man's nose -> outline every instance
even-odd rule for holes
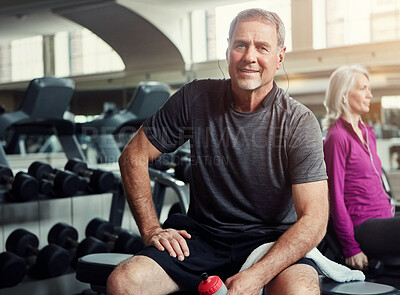
[[[252,46],[249,46],[245,52],[243,59],[247,62],[253,63],[254,62],[257,60],[257,53],[256,49]]]

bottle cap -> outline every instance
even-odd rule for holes
[[[201,277],[203,281],[199,284],[198,289],[200,295],[211,295],[217,292],[221,287],[223,283],[221,279],[217,276],[208,276],[208,274],[204,272],[201,276]]]

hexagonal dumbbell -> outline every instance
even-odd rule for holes
[[[39,251],[38,244],[39,246],[39,241],[36,235],[24,229],[16,229],[8,236],[6,243],[6,250],[26,259],[28,266],[30,266],[29,271],[30,276],[37,279],[50,278],[59,276],[65,273],[69,267],[71,258],[68,251],[55,244],[49,244]]]
[[[48,242],[56,244],[68,250],[73,258],[71,261],[71,266],[75,269],[77,260],[81,257],[89,254],[100,253],[104,253],[109,252],[106,244],[98,239],[93,237],[85,238],[80,244],[78,241],[78,231],[73,227],[65,223],[59,222],[53,226],[50,230],[48,234]]]
[[[89,254],[102,253],[106,253],[110,252],[108,247],[106,243],[94,237],[89,236],[82,240],[77,247],[74,259],[72,261],[72,265],[75,269],[77,264],[78,259],[84,256]]]
[[[52,168],[49,164],[37,161],[35,161],[29,166],[28,171],[29,174],[38,179],[43,179],[48,180],[52,182],[52,190],[53,194],[57,197],[67,197],[76,194],[79,188],[79,178],[73,173],[69,171],[62,171]]]
[[[18,172],[14,177],[12,170],[8,167],[0,164],[0,183],[5,185],[9,194],[6,195],[9,201],[22,202],[28,201],[37,198],[39,189],[39,184],[37,179],[28,174],[23,172]]]
[[[60,246],[65,249],[69,250],[73,249],[77,247],[79,243],[78,240],[78,231],[73,227],[65,223],[59,222],[54,225],[49,231],[47,239],[49,244],[56,244]]]
[[[64,168],[65,170],[73,172],[80,176],[88,179],[90,188],[92,189],[94,193],[102,193],[107,192],[114,188],[115,182],[115,175],[111,172],[99,169],[89,169],[86,163],[78,159],[70,159],[66,164]]]
[[[0,253],[0,288],[6,288],[15,286],[23,280],[27,273],[27,266],[25,260],[13,253],[8,251]]]
[[[87,225],[85,233],[87,237],[92,236],[97,238],[109,244],[112,249],[112,251],[117,253],[134,254],[145,248],[144,247],[144,243],[142,239],[139,235],[129,231],[125,230],[115,230],[113,225],[109,222],[100,218],[94,218]]]
[[[144,243],[141,237],[138,235],[130,231],[125,230],[121,230],[118,234],[118,238],[116,239],[114,243],[113,252],[118,253],[131,254],[135,254],[144,249],[145,247]]]

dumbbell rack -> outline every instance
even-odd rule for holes
[[[120,182],[112,193],[89,195],[75,195],[71,197],[55,198],[40,196],[35,200],[22,203],[8,203],[0,198],[0,251],[4,251],[5,239],[16,228],[24,228],[38,235],[41,249],[46,243],[47,233],[56,222],[64,222],[72,225],[78,230],[80,240],[83,240],[86,225],[93,216],[106,218],[116,227],[121,226],[125,207],[125,199],[122,186]],[[85,284],[76,281],[74,270],[60,277],[38,281],[28,278],[15,287],[0,289],[0,295],[9,295],[30,293],[35,294],[77,294],[89,287]],[[55,112],[46,111],[42,108],[32,108],[35,104],[31,105],[32,99],[28,99],[21,110],[2,117],[1,131],[12,125],[17,135],[12,143],[17,143],[19,134],[23,134],[29,126],[33,124],[32,131],[47,130],[47,125],[42,127],[42,120],[36,121],[35,117],[41,117]],[[169,173],[150,169],[150,176],[154,185],[153,193],[155,206],[159,217],[163,206],[167,187],[171,188],[178,196],[183,210],[187,210],[189,201],[188,196],[188,188],[184,182],[176,180]],[[47,121],[52,127],[53,133],[57,134],[64,151],[67,151],[66,159],[77,158],[84,160],[85,156],[80,148],[75,135],[73,125],[63,120],[62,116],[56,120],[52,119]],[[0,147],[0,163],[8,166],[8,157]],[[118,174],[120,169],[116,165],[111,171]],[[120,153],[115,144],[113,147],[116,153],[115,159]],[[133,218],[128,218],[130,223],[134,223]],[[28,119],[29,115],[33,118],[33,122]],[[29,159],[28,154],[23,155]],[[15,150],[10,145],[9,149]],[[34,112],[40,112],[34,116]],[[26,159],[26,163],[32,162]],[[110,203],[110,194],[112,198]]]
[[[41,243],[40,248],[46,245],[48,232],[55,223],[60,221],[75,225],[79,232],[80,241],[84,238],[84,234],[86,225],[93,216],[99,216],[105,218],[110,217],[113,224],[119,226],[121,225],[125,202],[121,185],[118,189],[111,193],[84,195],[75,195],[71,197],[63,198],[52,198],[42,195],[35,200],[21,203],[13,203],[7,202],[3,199],[0,199],[0,252],[5,251],[5,242],[10,233],[17,228],[24,228],[37,234]],[[77,294],[89,287],[75,279],[75,271],[72,269],[60,277],[36,281],[27,276],[21,283],[14,287],[0,289],[0,295],[27,294],[25,293],[40,294]],[[114,209],[109,208],[112,202]],[[110,197],[113,199],[110,203]]]
[[[43,197],[37,200],[24,203],[0,203],[0,224],[2,224],[0,231],[0,241],[3,241],[2,245],[11,231],[17,227],[25,228],[38,234],[40,241],[46,242],[46,235],[55,222],[63,222],[74,225],[78,229],[80,239],[84,238],[84,233],[86,225],[93,216],[101,216],[107,220],[107,215],[110,222],[115,226],[121,226],[125,207],[125,198],[123,192],[122,184],[120,183],[112,194],[112,198],[110,203],[110,193],[99,195],[89,195],[75,196],[66,198],[52,199]],[[29,278],[25,280],[20,284],[12,288],[0,289],[0,295],[5,295],[22,294],[45,285],[45,288],[51,290],[58,290],[47,293],[36,292],[33,294],[70,294],[79,293],[79,289],[83,290],[89,287],[76,281],[75,274],[72,269],[69,273],[57,278],[47,279],[44,281],[35,281]],[[189,202],[188,195],[188,187],[184,182],[177,180],[166,171],[161,171],[149,168],[150,177],[153,182],[153,192],[155,207],[159,217],[163,206],[167,187],[171,188],[176,194],[184,210],[187,210]],[[104,167],[108,170],[116,172],[119,166],[115,165],[112,167],[108,166]],[[93,213],[89,212],[90,207],[97,207],[97,213]],[[65,289],[67,285],[69,290],[61,291],[60,284]],[[80,216],[80,220],[75,216]],[[81,223],[81,227],[76,225]]]

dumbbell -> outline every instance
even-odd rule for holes
[[[47,196],[51,194],[53,189],[53,185],[51,181],[47,179],[39,179],[39,193],[40,193]]]
[[[144,249],[145,247],[144,243],[141,237],[138,235],[130,231],[125,230],[121,230],[118,234],[118,238],[116,239],[114,243],[113,252],[118,253],[131,254],[135,254]]]
[[[7,194],[7,198],[11,201],[23,202],[31,200],[37,197],[39,188],[38,180],[28,174],[23,172],[19,172],[14,176],[12,170],[8,167],[4,165],[0,165],[0,183],[6,185],[10,194]]]
[[[59,222],[52,227],[49,232],[48,235],[47,239],[49,244],[56,244],[60,246],[65,249],[70,250],[76,248],[78,245],[78,231],[73,227],[65,223],[61,222]]]
[[[7,251],[0,254],[0,288],[4,288],[16,286],[18,284],[23,280],[27,273],[27,267],[24,259],[11,252]]]
[[[78,259],[84,256],[89,254],[102,253],[107,253],[110,251],[109,250],[106,243],[94,237],[89,236],[91,237],[87,237],[81,241],[76,249],[75,257],[72,261],[72,265],[75,269],[76,268],[77,262]]]
[[[85,235],[88,237],[92,236],[112,245],[113,252],[120,253],[130,254],[134,254],[145,248],[144,247],[144,242],[140,236],[132,232],[125,230],[121,230],[115,231],[113,225],[109,222],[100,218],[93,218],[88,224],[85,231]]]
[[[28,173],[39,180],[43,179],[48,180],[52,182],[52,190],[56,197],[67,197],[76,194],[79,188],[79,180],[78,176],[73,173],[69,171],[62,171],[52,168],[49,164],[37,161],[35,161],[30,165],[28,169]]]
[[[95,193],[102,193],[110,191],[114,187],[115,183],[115,177],[112,172],[106,171],[99,169],[89,169],[86,163],[78,159],[70,159],[66,164],[64,168],[66,171],[70,171],[82,177],[89,179],[89,185]]]
[[[100,253],[104,253],[109,252],[106,244],[98,239],[93,237],[89,237],[85,239],[80,243],[78,241],[78,231],[73,227],[63,222],[59,222],[53,226],[50,230],[48,234],[48,240],[49,244],[53,243],[59,245],[59,246],[68,250],[73,258],[71,261],[71,266],[75,268],[76,266],[77,259],[84,256],[89,254]]]
[[[31,277],[38,279],[57,277],[65,273],[69,267],[71,258],[67,250],[55,244],[49,244],[40,250],[38,249],[39,241],[36,235],[24,229],[15,229],[9,236],[6,241],[6,250],[26,259],[28,266],[30,266],[29,273]]]

